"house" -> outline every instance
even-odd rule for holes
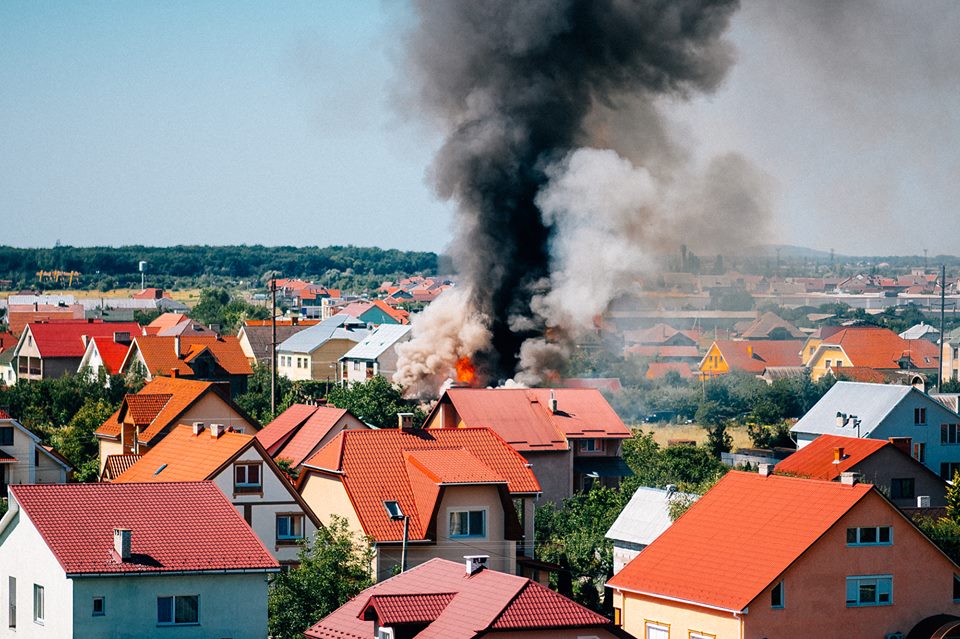
[[[119,374],[124,360],[130,348],[133,337],[128,333],[114,333],[113,337],[93,337],[88,340],[77,372],[88,375],[93,380],[99,379],[101,372],[107,379],[108,386],[110,376]]]
[[[901,440],[884,441],[879,439],[850,437],[824,434],[777,464],[774,470],[778,473],[838,482],[844,472],[856,472],[862,480],[879,487],[893,504],[902,509],[923,508],[943,508],[946,504],[946,482],[936,474],[912,457],[912,450]]]
[[[588,490],[596,480],[613,486],[632,473],[621,458],[621,442],[633,435],[602,395],[596,389],[496,389],[450,388],[442,395],[425,422],[425,428],[438,429],[485,427],[495,432],[528,460],[543,488],[543,499],[558,503],[580,490]]]
[[[840,482],[731,471],[607,584],[612,589],[615,617],[626,631],[638,636],[659,639],[669,637],[731,639],[770,637],[780,639],[906,636],[914,628],[946,614],[933,629],[960,612],[960,569],[872,485],[859,483],[849,474]]]
[[[745,340],[794,340],[803,339],[807,336],[793,324],[771,312],[765,312],[754,321],[741,328],[739,338]]]
[[[118,477],[124,472],[135,464],[144,455],[131,453],[129,454],[113,454],[107,456],[100,474],[99,480],[103,482],[108,482],[112,481]]]
[[[9,509],[0,522],[0,623],[9,637],[105,639],[117,637],[231,637],[235,639],[261,639],[267,635],[267,575],[280,571],[277,563],[212,481],[144,484],[106,484],[16,485],[9,488]]]
[[[556,639],[610,639],[627,636],[606,618],[529,579],[486,569],[484,556],[470,556],[459,562],[435,558],[365,590],[338,609],[309,628],[304,634],[309,639],[372,639],[389,637],[395,639],[441,637],[448,639],[517,639],[538,637]]]
[[[938,346],[924,339],[905,340],[888,329],[870,326],[852,326],[843,328],[823,339],[808,359],[807,367],[811,369],[811,378],[816,382],[830,369],[851,366],[871,368],[882,371],[896,371],[905,370],[935,375],[939,366]]]
[[[237,336],[241,349],[251,365],[258,363],[266,366],[270,366],[273,335],[273,328],[270,321],[247,321],[239,330]],[[318,320],[305,320],[299,321],[293,317],[294,321],[286,320],[278,320],[276,327],[276,339],[278,345],[290,337],[319,322]]]
[[[79,321],[84,320],[85,313],[82,305],[75,303],[72,296],[68,296],[68,298],[57,303],[56,300],[48,300],[55,303],[34,302],[27,304],[8,302],[6,318],[10,331],[19,335],[28,324],[58,320],[74,320]]]
[[[14,358],[14,349],[10,348],[0,352],[0,386],[12,386],[16,384],[16,366]]]
[[[956,328],[947,332],[943,341],[941,375],[944,380],[955,380],[960,379],[960,328]]]
[[[383,301],[375,299],[371,301],[363,301],[353,302],[343,307],[340,312],[351,316],[372,327],[376,327],[385,324],[409,324],[409,314],[404,310],[390,306]]]
[[[800,366],[803,342],[799,340],[715,340],[698,366],[701,377],[706,378],[726,374],[732,371],[739,371],[760,375],[769,367]]]
[[[236,432],[254,434],[261,426],[233,403],[227,390],[217,383],[183,379],[176,377],[156,377],[145,385],[139,393],[125,397],[119,409],[100,426],[95,433],[100,448],[100,468],[102,474],[111,455],[144,454],[178,425],[192,426],[197,423],[212,426],[221,425]]]
[[[146,380],[150,381],[159,376],[176,376],[181,378],[228,383],[232,397],[245,392],[248,378],[253,372],[249,362],[242,350],[236,337],[215,335],[203,335],[166,336],[154,335],[134,338],[120,369],[121,374],[128,375],[138,370],[142,372]]]
[[[347,410],[334,407],[302,404],[293,404],[255,435],[258,440],[272,458],[278,462],[283,460],[291,471],[298,472],[303,463],[344,430],[353,429],[366,429],[371,428]]]
[[[624,331],[624,339],[627,344],[632,344],[658,346],[698,346],[700,336],[698,331],[678,330],[665,323],[658,323],[648,328],[640,330],[630,330]]]
[[[892,439],[898,445],[908,447],[913,457],[944,479],[952,479],[954,473],[960,469],[960,416],[936,399],[912,386],[858,383],[854,382],[837,382],[790,430],[800,450],[818,437],[825,434],[849,437],[860,437],[887,441]]]
[[[333,382],[337,380],[340,358],[370,333],[363,322],[345,314],[337,314],[288,338],[277,346],[277,372],[293,380],[322,380]]]
[[[43,445],[41,439],[0,408],[0,494],[5,494],[9,484],[66,483],[72,470],[71,464],[52,448]]]
[[[580,388],[595,389],[599,391],[615,394],[623,391],[623,386],[619,377],[608,377],[604,378],[596,377],[583,377],[579,378],[565,378],[562,385],[566,388]]]
[[[911,327],[899,334],[899,337],[905,340],[915,340],[922,339],[930,342],[934,344],[938,344],[940,337],[940,331],[936,328],[923,322]]]
[[[405,324],[393,324],[383,323],[375,329],[360,342],[341,357],[339,363],[340,371],[339,380],[349,382],[365,381],[379,374],[390,381],[397,370],[398,356],[394,346],[410,339],[410,326]]]
[[[182,323],[190,319],[186,314],[173,312],[166,312],[161,314],[144,327],[144,335],[156,335],[167,330],[173,329]]]
[[[533,558],[534,500],[541,488],[525,459],[489,429],[466,428],[439,430],[409,429],[345,430],[304,463],[296,485],[303,498],[325,524],[335,515],[345,518],[353,531],[371,539],[375,545],[374,572],[378,581],[388,578],[402,561],[403,547],[407,547],[407,566],[415,566],[436,557],[456,559],[465,554],[490,554],[490,568],[515,574],[519,555]]]
[[[21,335],[15,350],[14,358],[17,364],[17,381],[28,381],[58,377],[77,372],[90,338],[97,337],[119,339],[123,336],[134,336],[142,334],[141,326],[134,322],[105,322],[97,320],[52,320],[48,322],[40,322],[28,324]]]
[[[675,500],[681,500],[686,503],[698,500],[698,495],[677,492],[673,486],[663,489],[648,487],[639,487],[605,535],[613,544],[613,574],[619,573],[627,564],[666,530],[671,525],[670,506]]]
[[[212,481],[233,505],[271,553],[282,565],[297,564],[300,542],[312,539],[320,522],[254,436],[226,431],[222,426],[178,426],[124,472],[114,479],[115,483],[145,483],[191,481]]]

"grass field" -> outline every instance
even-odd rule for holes
[[[635,428],[640,428],[647,432],[652,432],[654,440],[662,447],[667,446],[670,440],[695,440],[698,444],[705,443],[707,434],[703,428],[695,424],[677,424],[656,423],[648,424],[631,425]],[[733,449],[744,447],[751,447],[752,443],[749,437],[745,426],[737,426],[727,430],[733,438]]]

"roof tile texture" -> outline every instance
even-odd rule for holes
[[[865,438],[846,437],[824,434],[778,463],[774,469],[778,472],[831,481],[840,477],[841,473],[846,472],[886,446],[894,447],[889,441]],[[838,464],[834,462],[836,448],[842,448],[843,455]]]
[[[189,481],[199,481],[213,478],[213,473],[252,443],[253,436],[230,432],[226,432],[215,438],[209,429],[205,429],[195,436],[191,426],[179,426],[173,430],[138,461],[113,481],[117,483]]]
[[[82,337],[96,337],[113,338],[115,332],[128,332],[133,337],[141,335],[142,331],[140,325],[134,322],[104,322],[97,320],[54,320],[49,322],[28,324],[34,342],[42,357],[54,357],[81,358],[86,347]]]

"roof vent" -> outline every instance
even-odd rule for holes
[[[224,424],[211,424],[210,429],[210,434],[212,438],[217,439],[221,437],[226,431]]]
[[[852,486],[856,485],[859,481],[860,477],[859,473],[851,472],[842,472],[840,479],[842,485],[848,486]]]
[[[117,557],[121,561],[128,561],[131,556],[131,542],[132,530],[125,528],[114,528],[114,551]]]
[[[398,418],[398,426],[400,430],[409,430],[413,428],[413,422],[414,414],[410,412],[402,412],[397,414]]]
[[[558,409],[558,403],[556,397],[555,390],[551,388],[550,393],[550,409],[552,413],[557,413]]]
[[[195,436],[200,434],[204,429],[206,425],[202,422],[194,422],[192,428],[193,433]]]
[[[468,576],[476,574],[486,567],[489,556],[487,555],[464,555],[466,574]]]
[[[762,463],[758,465],[758,472],[761,477],[767,477],[771,475],[773,470],[773,464],[764,464]]]

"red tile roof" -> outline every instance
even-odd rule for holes
[[[607,582],[609,586],[649,595],[702,604],[732,611],[742,611],[790,565],[874,488],[870,484],[847,486],[840,483],[772,475],[765,478],[755,473],[730,471],[680,518],[621,571]]]
[[[304,404],[293,404],[257,433],[256,437],[272,456],[275,456],[275,452],[285,443],[288,437],[316,411],[317,406]]]
[[[117,483],[199,481],[213,478],[216,472],[253,443],[253,436],[230,432],[223,433],[218,437],[213,437],[209,429],[205,429],[195,436],[191,426],[180,426],[175,428],[127,470],[113,480]]]
[[[283,458],[289,460],[293,469],[303,463],[308,456],[315,451],[323,440],[338,423],[348,414],[348,410],[322,406],[318,406],[287,442],[277,448],[273,458]]]
[[[740,370],[760,374],[768,367],[789,366],[801,366],[801,352],[804,342],[799,340],[751,340],[747,341],[727,340],[716,340],[715,344],[731,370]]]
[[[212,482],[182,482],[184,483],[118,484],[111,483],[12,485],[9,490],[67,574],[176,572],[240,570],[275,571],[278,564],[227,499]],[[117,561],[112,556],[114,528],[129,528],[132,532],[132,559],[124,562]]]
[[[28,328],[42,357],[58,357],[81,358],[86,348],[82,337],[96,337],[113,338],[115,332],[128,332],[132,336],[140,335],[142,331],[140,325],[134,322],[105,322],[98,320],[52,320],[48,322],[28,324]]]
[[[939,360],[938,346],[925,340],[905,340],[889,329],[867,326],[857,326],[842,329],[824,340],[819,347],[834,346],[841,347],[854,366],[878,369],[898,369],[901,358],[909,357],[913,368],[924,369],[937,369]]]
[[[778,472],[825,480],[834,480],[840,477],[841,473],[849,470],[886,446],[895,447],[889,441],[865,438],[854,438],[824,434],[778,463],[774,469]],[[834,463],[836,448],[843,448],[843,456],[839,463]]]
[[[392,624],[419,617],[416,621],[429,624],[417,637],[444,639],[471,639],[487,635],[492,631],[508,629],[513,630],[549,631],[561,628],[604,628],[611,632],[615,630],[609,620],[542,586],[523,577],[487,570],[467,576],[463,564],[440,559],[434,559],[369,588],[306,631],[304,635],[310,639],[369,639],[374,636],[371,612],[383,611]]]
[[[111,337],[94,337],[91,341],[93,342],[107,372],[112,375],[119,373],[122,363],[129,350],[130,343],[117,342]]]
[[[9,413],[2,409],[0,409],[0,419],[7,420],[12,419],[12,418]]]
[[[452,403],[465,427],[489,427],[519,451],[554,450],[568,450],[567,438],[628,438],[632,434],[597,389],[494,389],[450,388],[444,395],[431,414],[431,418],[437,414],[442,403]],[[557,413],[550,411],[551,392],[557,400]]]
[[[249,361],[243,352],[238,339],[234,336],[214,336],[184,335],[179,337],[152,335],[138,337],[131,349],[138,349],[148,371],[153,375],[169,375],[172,369],[177,369],[181,375],[191,375],[195,373],[189,363],[204,351],[209,352],[220,366],[230,375],[252,375],[252,370]],[[175,347],[179,338],[179,356]],[[128,362],[128,368],[133,362]]]
[[[383,501],[397,500],[402,511],[410,516],[410,539],[425,539],[440,485],[445,482],[467,481],[471,483],[506,483],[510,493],[527,494],[540,492],[540,485],[525,459],[491,430],[479,428],[437,430],[344,430],[303,465],[306,470],[319,469],[336,472],[345,486],[365,533],[379,541],[400,540],[403,534],[403,522],[391,520],[384,510]],[[463,464],[463,469],[452,468],[456,463]],[[308,473],[301,473],[301,483]],[[440,449],[444,455],[434,454]],[[446,461],[445,454],[453,463]]]

